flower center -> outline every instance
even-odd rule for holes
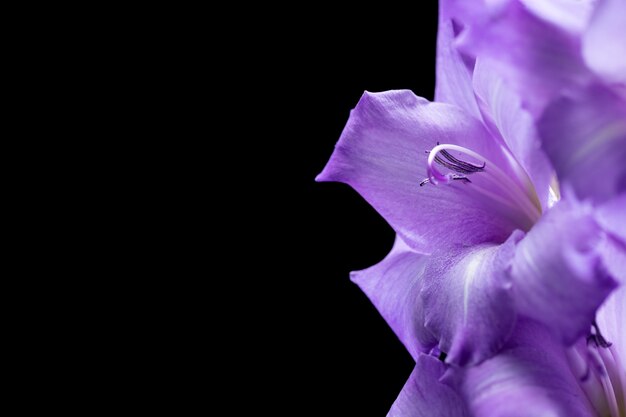
[[[626,371],[623,360],[611,343],[605,340],[594,321],[593,326],[595,331],[588,336],[585,344],[579,345],[570,349],[568,358],[574,374],[578,377],[581,386],[599,416],[604,417],[626,417]]]
[[[515,213],[512,217],[516,220],[516,225],[525,230],[529,230],[541,215],[541,206],[533,185],[525,171],[514,158],[503,149],[509,169],[513,174],[509,174],[487,158],[472,150],[458,145],[437,143],[433,150],[429,151],[427,172],[429,177],[421,182],[420,186],[430,183],[434,185],[449,184],[454,181],[461,182],[472,187],[472,191],[493,206],[505,207],[508,214]],[[468,162],[452,155],[451,151],[457,152],[473,159],[478,162]],[[438,165],[448,169],[453,172],[444,173],[439,170]]]

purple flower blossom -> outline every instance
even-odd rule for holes
[[[621,0],[578,1],[570,0],[516,0],[468,2],[449,0],[440,7],[436,102],[429,102],[406,91],[365,93],[352,114],[331,158],[317,180],[347,182],[383,215],[397,233],[396,244],[385,260],[369,269],[352,273],[352,278],[375,304],[416,361],[416,368],[389,413],[393,416],[626,416],[626,399],[626,225],[626,51],[620,53],[626,33],[626,3]]]

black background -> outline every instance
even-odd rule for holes
[[[263,354],[259,353],[263,368],[255,387],[265,386],[263,402],[292,415],[385,416],[413,368],[413,360],[367,298],[349,278],[349,271],[366,268],[382,260],[392,247],[394,232],[372,207],[347,185],[335,183],[317,183],[313,180],[327,162],[349,116],[364,90],[375,92],[393,89],[408,89],[432,101],[434,92],[437,16],[437,6],[435,2],[410,13],[399,8],[390,15],[380,15],[376,9],[333,25],[321,22],[291,29],[308,35],[297,42],[298,48],[281,48],[281,65],[273,70],[272,85],[260,92],[259,106],[266,106],[259,134],[259,148],[271,155],[259,156],[256,177],[249,179],[264,196],[257,203],[257,217],[252,221],[262,228],[248,246],[259,252],[257,284],[262,291],[260,306],[268,315],[260,326],[261,332],[249,343],[263,346]],[[255,86],[268,85],[267,80],[257,79]],[[263,101],[263,95],[271,96],[271,104]],[[285,39],[283,34],[274,39],[274,43]]]

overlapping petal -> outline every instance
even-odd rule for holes
[[[592,407],[571,371],[567,362],[564,347],[544,326],[528,321],[520,321],[510,340],[498,355],[478,366],[465,369],[460,388],[467,403],[472,415],[490,417],[596,417]]]
[[[597,201],[604,201],[626,191],[626,116],[626,101],[603,86],[596,85],[579,91],[575,97],[563,97],[550,104],[537,124],[543,147],[552,162],[561,182],[573,186],[579,198],[591,198]]]
[[[622,286],[626,286],[626,194],[623,194],[600,205],[595,211],[595,217],[607,235],[602,250],[602,259],[610,274],[616,278],[620,282]]]
[[[626,192],[606,202],[599,206],[596,212],[596,218],[606,231],[617,239],[626,247]]]
[[[513,328],[516,318],[511,291],[511,283],[507,273],[518,241],[523,237],[523,233],[517,230],[503,245],[481,245],[470,247],[451,247],[445,252],[432,255],[425,269],[422,296],[424,303],[426,326],[439,339],[439,348],[447,354],[446,362],[464,366],[478,363],[496,353],[503,345]]]
[[[443,186],[419,186],[420,181],[427,177],[427,151],[435,146],[437,142],[456,144],[469,148],[504,167],[508,166],[498,145],[480,122],[456,106],[429,102],[408,91],[390,91],[383,93],[365,93],[354,110],[329,162],[317,179],[319,181],[339,181],[347,183],[357,190],[390,224],[412,248],[423,253],[430,253],[439,248],[446,248],[454,244],[471,245],[489,242],[502,243],[517,226],[515,222],[494,212],[494,206],[488,199],[468,198],[467,193],[472,189],[465,184],[456,182]]]
[[[622,0],[598,0],[591,21],[583,38],[583,55],[588,66],[608,82],[626,84],[626,41],[626,3]]]
[[[433,335],[424,327],[423,304],[419,298],[427,256],[415,252],[404,243],[401,238],[397,237],[393,249],[385,259],[376,265],[364,270],[351,273],[351,278],[366,294],[408,350],[416,361],[419,353],[429,351],[437,342]]]
[[[460,50],[474,57],[479,57],[495,68],[498,72],[522,98],[523,103],[533,116],[538,116],[552,99],[563,92],[587,84],[592,77],[583,60],[580,50],[580,37],[574,35],[569,31],[554,24],[518,0],[467,2],[460,0],[449,0],[454,12],[466,27],[459,37],[459,46]]]
[[[513,156],[526,171],[519,175],[522,180],[531,181],[527,186],[533,187],[543,208],[547,208],[549,190],[552,174],[552,168],[546,156],[542,150],[541,145],[532,116],[523,108],[521,100],[489,64],[484,62],[479,58],[476,62],[473,75],[473,87],[481,109],[483,119],[494,136],[501,137],[511,151]]]
[[[588,25],[589,20],[594,10],[594,0],[520,0],[525,7],[537,17],[553,25],[578,36],[584,32]]]
[[[368,296],[415,359],[422,353],[430,351],[437,343],[440,350],[447,353],[447,362],[463,366],[477,363],[495,354],[504,343],[512,330],[516,319],[508,270],[517,243],[524,235],[517,230],[503,245],[488,244],[469,247],[457,247],[429,256],[416,253],[399,238],[388,256],[378,264],[365,270],[352,273],[352,278]]]
[[[470,417],[462,399],[456,391],[439,381],[445,371],[445,365],[433,357],[421,354],[417,360],[415,368],[401,392],[388,413],[387,417]]]
[[[465,61],[456,47],[455,42],[458,28],[451,17],[445,2],[440,2],[439,13],[439,22],[437,42],[437,55],[436,76],[435,101],[440,102],[454,104],[460,107],[476,118],[481,118],[472,87],[472,70],[469,63]]]
[[[565,343],[571,344],[588,333],[597,309],[616,286],[617,282],[604,264],[602,250],[607,236],[595,219],[591,206],[571,201],[562,201],[549,210],[518,245],[512,265],[511,272],[517,309],[522,314],[545,324]]]

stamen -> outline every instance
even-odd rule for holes
[[[435,162],[449,169],[463,174],[468,174],[472,172],[467,170],[466,170],[456,165],[443,160],[438,156],[435,157]]]
[[[453,164],[450,164],[442,160],[439,156],[435,156],[435,161],[440,163],[442,165],[450,168],[454,170],[458,169],[470,172],[478,172],[483,171],[485,167],[485,163],[481,166],[474,165],[465,161],[460,160],[456,158],[446,150],[441,150],[440,153]],[[426,150],[425,153],[430,153],[430,151]],[[435,144],[440,145],[440,141]]]
[[[594,359],[599,367],[599,371],[597,374],[609,409],[612,417],[620,417],[619,409],[617,402],[616,394],[610,375],[608,368],[607,370],[606,356],[602,354],[605,348],[591,346],[588,351]]]
[[[458,172],[462,174],[469,174],[482,171],[484,167],[476,167],[470,164],[464,165],[455,163],[451,163],[443,160],[437,155],[434,160],[441,165],[454,171]],[[443,154],[444,151],[440,152]]]
[[[612,346],[607,349],[613,360],[614,367],[611,369],[616,373],[615,380],[615,385],[620,385],[621,389],[620,395],[621,395],[621,408],[626,414],[626,369],[624,369],[624,362],[622,362],[623,358],[620,357],[616,349]]]
[[[587,344],[582,343],[572,347],[566,351],[569,364],[573,374],[577,376],[581,387],[589,400],[599,415],[610,417],[624,417],[623,413],[626,408],[626,373],[617,351],[612,346],[604,347],[600,346],[601,340],[608,344],[600,333],[596,324],[594,323],[596,333],[589,336]]]
[[[468,178],[461,175],[452,174],[452,180],[461,180],[466,183],[471,183],[471,180]]]
[[[587,370],[580,379],[582,387],[599,414],[614,417],[624,417],[620,412],[626,408],[626,374],[617,352],[602,334],[595,319],[592,323],[592,330],[587,338],[587,343],[584,349],[586,356]],[[570,360],[570,365],[580,368],[577,364]]]
[[[477,166],[464,161],[462,161],[456,158],[447,151],[443,149],[440,153],[450,161],[463,167],[467,170],[474,172],[478,172],[483,171],[487,163],[483,162],[482,166]],[[439,145],[439,143],[436,144]]]
[[[610,347],[613,344],[609,342],[603,337],[595,320],[592,323],[592,327],[594,328],[595,332],[595,334],[590,334],[587,339],[588,342],[592,339],[596,345],[601,347],[606,348]]]
[[[584,343],[570,348],[566,351],[568,361],[573,372],[578,378],[581,387],[592,405],[598,414],[602,414],[606,408],[604,400],[604,390],[602,384],[598,375],[601,373],[600,366],[597,361],[591,353],[589,348]]]
[[[514,181],[496,165],[483,156],[471,150],[458,145],[438,143],[431,151],[426,151],[428,155],[428,178],[420,182],[420,186],[429,183],[436,185],[440,183],[446,184],[456,180],[463,180],[466,184],[471,182],[467,176],[477,173],[490,173],[484,178],[495,185],[499,192],[495,193],[490,189],[476,185],[474,189],[488,197],[501,203],[512,207],[516,210],[522,209],[532,224],[537,221],[541,213],[540,208],[533,203],[533,199],[521,185]],[[476,165],[462,160],[452,155],[449,150],[460,152],[469,156],[479,161],[483,161],[482,165]],[[452,173],[443,174],[436,165],[442,166],[452,171]],[[506,195],[510,198],[502,198]],[[487,171],[487,164],[490,167]]]
[[[454,180],[461,180],[466,183],[471,183],[471,180],[468,178],[461,175],[453,174],[452,173],[451,179]],[[420,187],[427,183],[430,183],[430,179],[428,177],[420,182]]]

